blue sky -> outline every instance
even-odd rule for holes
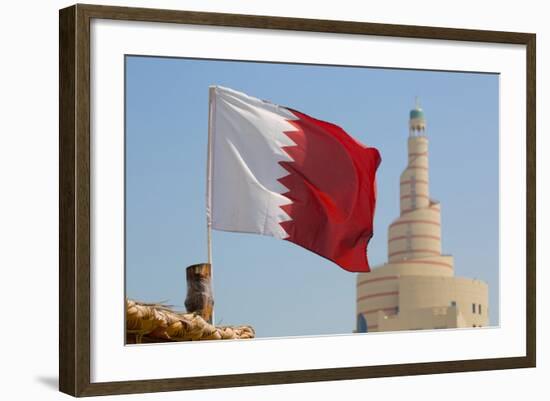
[[[373,238],[369,245],[369,261],[373,267],[387,260],[387,227],[399,214],[399,175],[405,167],[409,112],[417,95],[426,114],[430,144],[430,195],[441,202],[443,253],[455,256],[455,275],[481,279],[489,283],[491,324],[498,324],[498,87],[498,75],[486,74],[219,61],[129,56],[126,60],[126,289],[128,298],[151,302],[165,301],[182,309],[186,291],[185,266],[206,261],[205,191],[208,101],[208,86],[216,84],[229,87],[339,125],[362,142],[379,149],[383,159],[377,174],[378,196]],[[355,274],[347,272],[330,262],[291,243],[257,235],[213,231],[213,250],[215,310],[216,324],[252,324],[260,337],[351,333],[355,326]]]

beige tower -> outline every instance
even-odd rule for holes
[[[422,110],[418,105],[410,112],[408,146],[408,163],[400,178],[400,216],[390,224],[388,231],[388,262],[369,273],[359,274],[357,278],[357,332],[450,328],[463,327],[480,327],[488,324],[488,287],[486,283],[478,280],[455,277],[453,256],[441,254],[441,211],[439,202],[431,199],[429,191],[429,171],[428,138],[426,134],[426,121]]]

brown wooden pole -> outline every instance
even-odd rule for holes
[[[212,273],[211,264],[207,263],[203,263],[192,265],[186,268],[187,294],[185,301],[185,306],[188,312],[198,314],[205,320],[210,323],[212,323],[214,301],[212,289]]]

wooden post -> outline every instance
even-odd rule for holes
[[[188,312],[199,314],[203,319],[212,324],[214,300],[213,297],[211,279],[212,281],[212,275],[211,264],[207,263],[192,265],[186,268],[187,294],[185,301],[185,306]]]

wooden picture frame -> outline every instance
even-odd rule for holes
[[[60,10],[59,21],[60,70],[59,83],[60,164],[59,169],[60,190],[59,195],[60,252],[59,279],[59,391],[75,396],[86,396],[275,384],[473,371],[534,367],[536,362],[536,273],[535,262],[536,240],[536,178],[535,123],[536,119],[535,66],[536,39],[535,34],[352,22],[181,11],[86,5],[79,4]],[[358,367],[341,367],[305,370],[232,374],[224,375],[92,383],[90,377],[91,354],[90,311],[90,201],[91,197],[90,134],[91,113],[90,108],[90,23],[94,19],[101,19],[227,27],[231,27],[346,34],[523,45],[526,49],[526,147],[527,151],[526,234],[526,299],[526,356],[483,359],[475,359]]]

